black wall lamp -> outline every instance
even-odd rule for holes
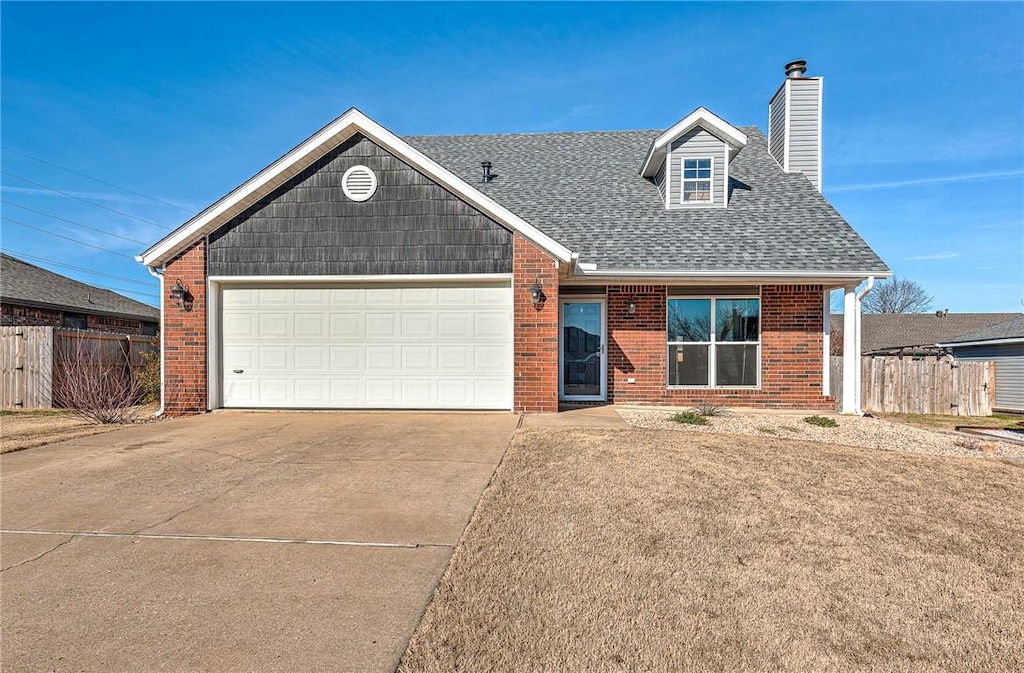
[[[194,298],[187,286],[183,286],[182,282],[179,278],[170,291],[170,298],[175,305],[187,312],[192,311]]]
[[[637,307],[637,303],[634,297],[628,300],[626,307],[626,316],[634,316],[636,312]]]
[[[533,284],[530,289],[531,295],[531,300],[532,304],[535,309],[540,309],[543,305],[546,299],[542,286],[539,281]]]

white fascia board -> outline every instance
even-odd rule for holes
[[[570,262],[574,256],[570,250],[467,183],[355,108],[352,108],[239,187],[184,224],[135,259],[148,267],[159,267],[199,237],[214,230],[301,171],[355,133],[360,132],[484,213],[521,234],[549,254],[562,261]]]
[[[1013,337],[1007,338],[985,340],[965,342],[955,342],[939,343],[934,345],[943,348],[955,348],[973,346],[983,346],[1005,344],[1024,343],[1024,337]]]
[[[514,277],[509,273],[496,273],[494,274],[402,274],[380,275],[315,275],[289,276],[285,275],[263,276],[209,276],[209,282],[221,284],[272,284],[289,283],[294,284],[369,283],[410,283],[487,282],[508,282]]]
[[[847,284],[853,282],[858,283],[870,277],[888,277],[892,272],[825,272],[808,270],[786,271],[694,271],[609,269],[591,270],[580,264],[577,268],[577,276],[593,278],[655,279],[675,282],[690,280],[705,282],[709,280],[733,281],[740,280],[767,282],[792,282],[804,281],[811,283],[834,283]]]
[[[699,126],[718,137],[729,145],[732,151],[739,150],[747,144],[747,136],[734,127],[703,107],[699,107],[662,134],[653,143],[645,159],[641,173],[644,177],[653,177],[652,170],[656,173],[661,162],[654,162],[655,157],[663,154],[670,143],[693,128]]]

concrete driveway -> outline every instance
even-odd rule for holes
[[[3,671],[319,671],[393,671],[475,506],[506,448],[519,418],[512,414],[356,413],[223,413],[166,421],[5,455],[0,457]]]

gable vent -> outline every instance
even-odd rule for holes
[[[342,178],[342,191],[351,201],[362,202],[372,197],[376,190],[378,185],[377,177],[371,169],[362,165],[357,165],[347,169]]]

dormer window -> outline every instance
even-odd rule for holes
[[[713,158],[685,158],[683,162],[682,191],[681,201],[685,204],[698,203],[710,203],[712,199],[712,172]]]

